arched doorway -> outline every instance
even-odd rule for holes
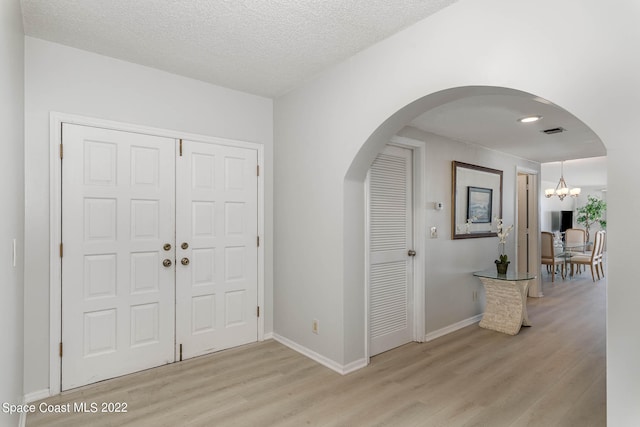
[[[474,86],[450,89],[426,96],[398,111],[378,128],[362,147],[350,167],[345,180],[345,212],[350,211],[347,218],[357,218],[362,208],[356,200],[361,199],[366,166],[397,135],[414,137],[418,140],[441,139],[439,145],[448,142],[459,147],[435,152],[430,147],[425,150],[438,157],[438,163],[428,163],[426,180],[422,185],[427,189],[426,202],[415,215],[427,217],[427,229],[434,227],[438,230],[439,243],[427,237],[426,249],[436,261],[426,264],[425,282],[417,285],[427,287],[421,294],[427,299],[418,303],[426,312],[422,317],[427,323],[419,326],[427,335],[414,335],[414,341],[429,340],[474,322],[474,316],[481,312],[481,304],[477,300],[476,282],[466,273],[480,268],[488,262],[473,254],[496,251],[494,242],[455,242],[447,241],[451,235],[450,208],[450,171],[442,166],[467,155],[467,161],[506,170],[504,217],[508,223],[517,222],[517,174],[526,171],[539,182],[539,162],[562,156],[600,155],[605,152],[603,144],[588,127],[568,112],[537,96],[509,88],[483,86]],[[542,135],[540,151],[532,154],[534,161],[506,160],[491,152],[493,147],[481,148],[492,138],[503,138],[507,135],[501,127],[518,126],[516,119],[527,114],[529,107],[534,113],[532,105],[549,118],[536,129],[529,128],[535,139]],[[423,123],[462,123],[461,119],[478,120],[468,109],[474,107],[489,110],[489,115],[495,118],[495,123],[482,122],[483,128],[468,127],[464,131],[471,136],[474,131],[484,133],[474,141],[456,134],[457,128],[447,137],[445,128],[435,128],[440,135],[423,133],[430,129],[415,129],[423,117],[431,115],[431,121],[422,119]],[[587,154],[579,147],[572,151],[567,148],[553,148],[557,141],[543,139],[547,136],[542,130],[546,126],[557,126],[558,119],[573,131],[575,135],[589,134],[599,144],[592,150],[593,154]],[[359,235],[360,226],[355,227],[353,222],[345,223],[345,283],[352,284],[358,273],[353,269],[354,252],[367,253],[366,243],[361,249],[357,242],[366,241],[367,228]],[[435,294],[447,302],[455,301],[454,307],[448,306],[449,313],[444,313],[428,303]],[[363,307],[365,350],[369,345],[368,308]],[[444,212],[437,212],[429,207],[437,201],[444,202]],[[369,295],[366,270],[361,279],[364,294]],[[462,282],[464,290],[450,291],[456,287],[446,284],[456,279],[458,288]],[[528,259],[538,260],[537,245],[533,245],[535,253],[529,254]],[[513,151],[517,157],[519,147],[505,147],[505,152]],[[542,296],[541,288],[536,288],[530,296]],[[473,148],[466,149],[459,146],[476,142]],[[465,300],[465,294],[470,288],[473,296]],[[465,260],[455,259],[461,253],[467,254]],[[537,222],[533,234],[538,237]],[[414,237],[422,240],[425,235],[419,234]],[[412,129],[407,130],[407,125],[412,125]],[[443,116],[447,111],[450,117]]]

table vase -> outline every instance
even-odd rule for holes
[[[500,274],[506,274],[507,272],[508,266],[510,262],[511,261],[501,262],[497,260],[494,262],[496,263],[497,273]]]

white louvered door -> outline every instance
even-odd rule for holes
[[[412,150],[389,145],[376,159],[369,170],[369,319],[370,357],[412,341],[412,329],[413,257],[409,255],[412,245],[413,222],[412,215]]]

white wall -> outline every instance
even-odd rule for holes
[[[265,144],[265,331],[272,332],[272,253],[273,231],[272,226],[273,162],[273,100],[219,87],[141,66],[33,38],[26,37],[25,55],[26,167],[25,195],[26,199],[26,262],[29,267],[25,273],[25,374],[24,385],[26,393],[38,392],[49,388],[49,145],[49,112],[55,111],[173,130]]]
[[[23,360],[23,261],[24,239],[24,194],[22,190],[24,183],[24,42],[21,11],[18,0],[0,1],[0,84],[0,133],[3,139],[0,160],[0,218],[0,318],[0,333],[2,345],[0,345],[0,403],[9,403],[18,404],[22,402],[23,388],[22,380]],[[18,417],[0,412],[0,426],[18,425]],[[17,242],[17,257],[16,266],[13,265],[13,239]]]
[[[640,235],[640,231],[628,228],[640,206],[640,189],[628,184],[634,181],[640,147],[632,142],[638,139],[634,116],[640,104],[640,56],[631,54],[640,46],[640,3],[632,0],[617,1],[615,8],[595,0],[539,1],[534,5],[506,0],[461,1],[336,66],[313,81],[276,100],[274,110],[276,150],[275,232],[278,237],[275,248],[275,331],[343,365],[364,357],[364,290],[363,180],[369,165],[389,138],[416,116],[455,97],[472,96],[477,85],[514,88],[548,99],[575,115],[594,130],[608,149],[608,250],[607,387],[609,424],[618,426],[637,425],[640,414],[636,399],[640,394],[640,340],[634,340],[637,303],[640,297],[630,246]],[[310,319],[317,318],[324,326],[319,336],[311,334]]]
[[[472,272],[494,267],[494,262],[500,252],[497,237],[452,240],[451,210],[452,206],[452,160],[460,161],[503,171],[503,201],[502,216],[505,227],[515,223],[516,168],[520,167],[539,172],[539,163],[528,161],[477,146],[458,142],[412,128],[404,128],[397,135],[425,142],[426,149],[426,215],[427,229],[435,225],[438,230],[438,238],[434,240],[425,235],[426,251],[425,279],[426,315],[426,333],[431,333],[482,313],[484,306],[483,298],[473,302],[473,292],[477,290],[482,298],[484,291],[479,280],[471,275]],[[515,259],[515,233],[511,232],[507,240],[506,250],[510,259]],[[442,211],[436,211],[432,206],[437,201],[445,203]],[[515,268],[514,262],[510,268]]]

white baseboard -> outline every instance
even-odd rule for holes
[[[23,404],[27,404],[50,397],[50,390],[48,389],[41,390],[25,394],[23,397]],[[19,419],[19,427],[26,427],[26,420],[27,412],[21,412]]]
[[[42,389],[44,390],[40,390],[28,393],[24,395],[24,399],[25,403],[31,403],[40,400],[45,399],[51,396],[50,391],[50,389]]]
[[[271,337],[282,344],[342,375],[345,375],[367,366],[367,358],[357,360],[346,365],[342,365],[322,355],[280,335],[273,333]],[[428,342],[440,337],[451,333],[478,322],[482,319],[483,313],[482,313],[427,334],[424,338],[424,342]],[[265,333],[265,339],[268,336]]]
[[[368,364],[365,358],[357,360],[346,365],[342,365],[332,360],[289,339],[274,333],[273,335],[273,339],[301,354],[330,369],[342,375],[344,375],[362,368]]]
[[[342,374],[345,375],[363,368],[367,366],[367,359],[365,358],[361,358],[363,359],[360,359],[343,366],[343,370]]]
[[[433,332],[428,333],[425,337],[425,341],[428,342],[440,337],[456,331],[465,327],[473,324],[480,321],[482,319],[483,313],[477,315],[472,317],[453,324],[440,329]]]
[[[274,337],[274,336],[273,332],[263,333],[263,340],[273,339]]]

